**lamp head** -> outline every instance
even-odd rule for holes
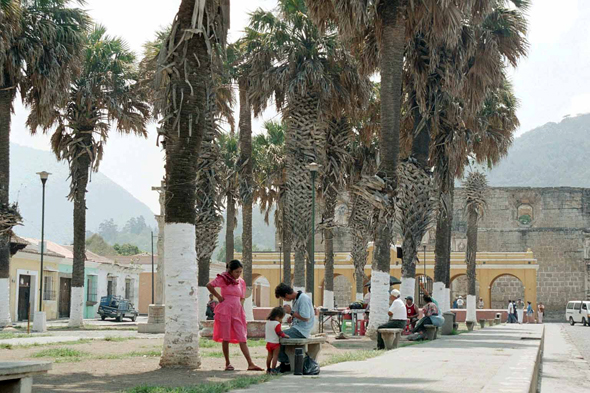
[[[314,162],[312,163],[311,163],[307,166],[309,170],[313,173],[317,173],[321,165],[318,164]]]
[[[47,181],[48,177],[52,174],[45,171],[44,171],[36,173],[40,176],[41,181],[43,182]]]

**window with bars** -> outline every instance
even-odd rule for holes
[[[88,276],[87,281],[87,302],[94,303],[98,302],[97,301],[97,283],[96,276]]]
[[[133,280],[131,279],[126,279],[125,282],[125,299],[132,301],[133,295]]]
[[[53,280],[52,276],[47,275],[43,277],[43,300],[48,301],[52,301],[56,300],[56,292],[54,288]]]

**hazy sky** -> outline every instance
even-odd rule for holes
[[[590,112],[590,79],[587,74],[590,69],[590,26],[587,22],[590,18],[590,1],[580,0],[562,0],[557,7],[553,0],[534,0],[529,13],[529,40],[531,44],[529,55],[512,74],[515,93],[522,103],[518,113],[521,123],[519,134],[550,121],[559,122],[564,115]],[[107,144],[100,170],[145,203],[156,213],[159,209],[157,194],[151,190],[151,186],[159,184],[164,174],[163,165],[163,154],[155,144],[155,124],[149,126],[149,139],[112,134]],[[181,0],[87,0],[90,15],[97,21],[106,26],[110,34],[123,37],[140,56],[143,42],[153,38],[155,30],[172,22]],[[259,7],[270,9],[276,5],[276,0],[231,0],[231,19],[230,42],[238,38],[247,22],[248,13]],[[24,126],[27,113],[21,106],[17,106],[13,124],[12,142],[40,149],[49,150],[49,136],[29,136]],[[262,122],[277,117],[276,112],[271,110],[253,123],[254,133],[259,132]]]

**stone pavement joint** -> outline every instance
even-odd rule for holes
[[[536,391],[538,365],[542,351],[544,331],[543,325],[534,325],[508,325],[496,326],[455,336],[444,336],[437,340],[419,345],[406,347],[386,352],[381,356],[363,361],[340,363],[322,368],[320,375],[315,377],[285,376],[270,383],[255,386],[241,392],[275,393],[278,389],[283,393],[298,393],[306,391],[320,393],[340,393],[344,391],[387,393],[392,391],[413,393],[456,392],[483,392],[527,393]]]

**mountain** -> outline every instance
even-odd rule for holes
[[[573,117],[568,117],[557,123],[551,122],[530,131],[515,139],[507,155],[488,175],[488,179],[491,186],[505,186],[556,187],[561,186],[584,187],[590,187],[590,166],[587,159],[587,153],[590,149],[590,113]]]
[[[39,150],[11,143],[10,152],[11,173],[10,178],[10,202],[18,202],[21,214],[24,219],[23,225],[15,228],[17,234],[24,237],[41,238],[41,214],[42,186],[37,172],[46,171],[51,173],[46,185],[45,235],[46,239],[63,244],[71,244],[73,240],[73,203],[67,199],[70,184],[68,162],[58,162],[52,152]],[[92,173],[87,195],[87,231],[98,232],[99,223],[112,218],[119,227],[123,227],[131,218],[143,216],[147,225],[157,230],[157,225],[152,211],[122,187],[99,172]]]

